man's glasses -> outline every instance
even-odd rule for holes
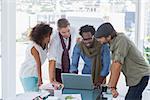
[[[93,40],[93,37],[89,38],[86,39],[82,38],[83,43],[84,42],[88,42]]]

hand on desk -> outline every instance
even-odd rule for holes
[[[53,80],[52,84],[55,90],[59,90],[65,87],[64,86],[62,83],[61,83],[54,81]]]
[[[74,71],[70,73],[78,74],[78,71]]]
[[[38,87],[39,87],[43,84],[42,79],[38,79]]]
[[[106,82],[105,77],[99,76],[97,80],[98,81],[94,83],[94,85],[96,88],[100,88],[101,84],[105,84],[105,80]]]
[[[114,98],[115,98],[119,95],[118,91],[114,88],[111,88],[111,92]]]

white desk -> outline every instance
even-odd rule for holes
[[[4,100],[34,100],[32,99],[38,96],[43,95],[42,93],[38,92],[30,92],[28,93],[20,94],[13,98],[8,98]],[[71,96],[74,98],[70,100],[82,100],[81,97],[81,95],[79,94],[62,94],[60,97],[50,96],[45,100],[65,100],[66,96]]]

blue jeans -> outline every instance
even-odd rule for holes
[[[135,86],[130,86],[126,96],[125,99],[126,100],[142,100],[142,93],[148,84],[149,78],[149,76],[144,76],[139,83]]]
[[[27,78],[21,78],[21,82],[23,86],[25,92],[27,92],[36,91],[37,93],[38,89],[38,78],[36,77],[29,77]]]

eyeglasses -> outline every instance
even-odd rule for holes
[[[93,40],[93,37],[89,38],[86,39],[82,38],[83,43],[84,42],[88,42]]]
[[[94,38],[89,38],[87,39],[83,39],[84,41],[91,40]]]

